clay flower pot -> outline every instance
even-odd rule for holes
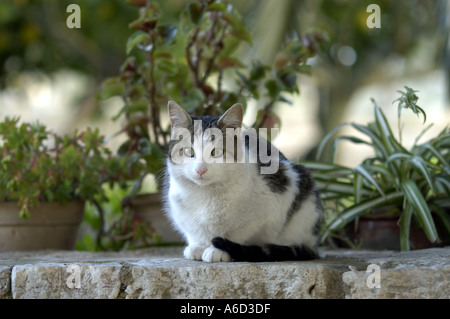
[[[13,251],[36,250],[48,249],[67,250],[74,250],[79,227],[83,219],[84,209],[84,202],[80,201],[75,201],[66,204],[62,204],[53,202],[49,203],[43,203],[30,209],[30,218],[25,220],[19,217],[19,209],[15,202],[6,202],[0,203],[0,251]]]
[[[355,226],[355,222],[350,223],[346,228],[346,232],[349,239],[352,242],[358,247],[362,249],[381,250],[400,250],[400,229],[398,222],[400,217],[395,215],[379,214],[375,214],[371,215],[365,215],[360,217],[356,228]],[[440,224],[436,223],[436,227],[441,240],[441,244],[432,244],[427,238],[423,230],[417,226],[411,223],[409,240],[411,248],[415,250],[430,248],[448,243],[448,239]]]

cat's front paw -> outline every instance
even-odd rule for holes
[[[184,250],[184,257],[188,259],[197,260],[202,260],[202,256],[205,249],[206,248],[202,247],[190,245],[191,246],[187,246]]]
[[[226,252],[218,249],[214,247],[209,247],[204,250],[202,257],[202,260],[206,262],[229,262],[232,260],[231,259],[230,255]]]

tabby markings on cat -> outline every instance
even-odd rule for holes
[[[169,101],[168,106],[169,116],[172,129],[167,162],[163,184],[163,194],[165,210],[175,229],[183,235],[187,243],[184,253],[185,258],[208,262],[308,260],[318,258],[317,248],[320,217],[323,209],[314,181],[310,173],[304,166],[290,162],[279,150],[252,130],[242,128],[243,109],[241,104],[235,104],[220,117],[202,116],[191,116],[173,101]]]

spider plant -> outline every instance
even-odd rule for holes
[[[426,123],[426,112],[417,105],[418,98],[415,90],[405,86],[405,91],[399,91],[400,97],[392,103],[398,103],[398,139],[394,136],[393,131],[382,110],[374,101],[374,121],[365,125],[354,123],[345,123],[338,126],[326,135],[318,146],[317,161],[328,151],[328,161],[304,163],[314,174],[320,192],[325,203],[334,202],[338,212],[325,226],[322,236],[322,241],[362,215],[373,213],[374,209],[384,206],[393,206],[395,211],[400,212],[398,223],[400,230],[400,246],[402,250],[410,250],[409,233],[411,222],[417,223],[432,244],[440,241],[436,228],[435,221],[441,224],[446,232],[450,235],[450,218],[448,213],[450,206],[450,131],[448,126],[428,141],[419,144],[420,139],[434,124],[426,126],[417,136],[411,148],[407,149],[402,142],[401,111],[407,108],[418,115],[423,115],[423,123]],[[374,156],[366,158],[354,168],[350,168],[335,164],[335,157],[338,143],[345,140],[357,144],[367,145],[373,149]],[[335,136],[344,126],[350,126],[367,138],[348,135]]]

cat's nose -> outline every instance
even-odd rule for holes
[[[202,176],[207,172],[207,168],[205,167],[198,167],[200,168],[196,168],[197,173],[201,176]]]

